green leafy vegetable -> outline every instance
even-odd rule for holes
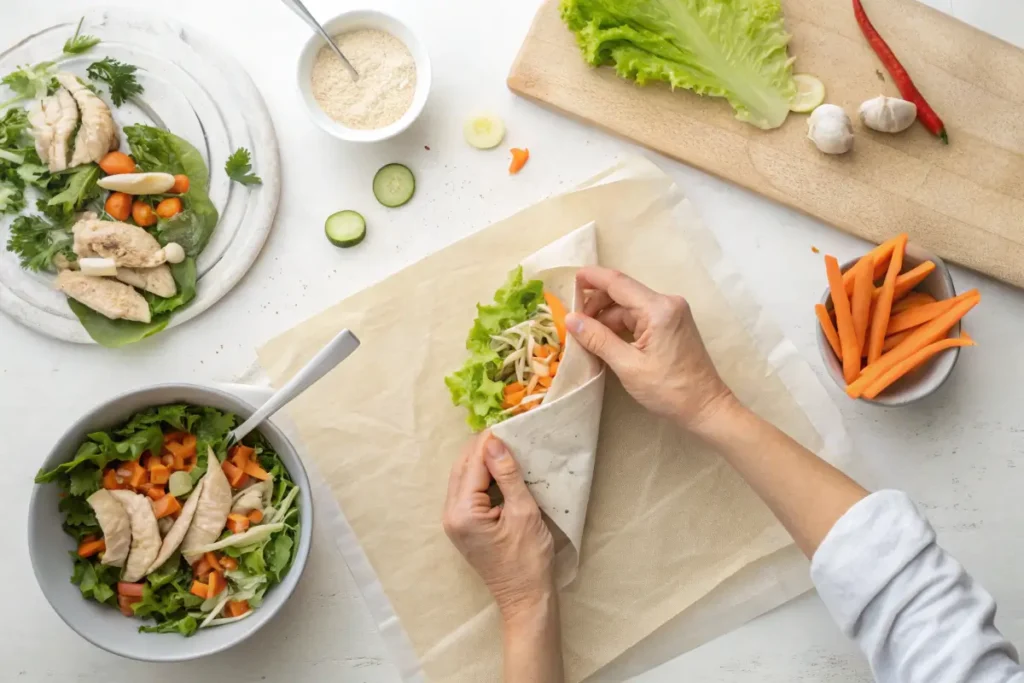
[[[63,189],[49,198],[46,204],[61,216],[70,219],[74,213],[82,210],[88,202],[100,196],[102,190],[97,185],[100,175],[100,168],[95,163],[74,168],[74,170],[63,174],[64,182]]]
[[[72,38],[68,39],[63,46],[63,52],[68,55],[78,55],[86,52],[101,42],[99,38],[88,35],[81,35],[80,33],[84,17],[77,24],[75,33]]]
[[[25,206],[23,191],[13,183],[8,181],[0,180],[0,214],[7,213],[19,213]]]
[[[684,88],[700,94],[727,98],[738,118],[764,130],[781,126],[788,114],[790,102],[796,93],[787,48],[790,37],[785,31],[780,0],[561,0],[562,19],[575,34],[585,60],[594,66],[613,65],[619,75],[642,85],[649,81],[666,81],[674,88]]]
[[[13,103],[25,99],[39,99],[47,95],[54,84],[53,73],[54,62],[42,62],[35,65],[26,65],[0,79],[0,84],[8,87],[15,93],[15,97],[5,102],[0,103],[0,110]]]
[[[225,171],[229,178],[234,181],[244,185],[258,185],[262,184],[261,178],[251,173],[252,169],[250,152],[245,148],[238,148],[227,160],[225,166]]]
[[[163,298],[148,292],[143,293],[149,304],[151,313],[155,315],[167,314],[188,304],[196,296],[197,273],[195,260],[190,257],[181,263],[171,265],[170,268],[176,284],[177,292],[173,297]]]
[[[107,57],[102,60],[92,63],[87,69],[87,74],[92,80],[105,82],[109,88],[111,99],[115,106],[122,106],[128,99],[138,96],[143,92],[143,88],[136,80],[137,67]]]
[[[26,159],[26,153],[32,148],[29,139],[25,133],[28,126],[27,112],[21,108],[10,108],[0,119],[0,171],[7,164],[15,166],[25,163]]]
[[[68,305],[92,339],[102,346],[109,348],[118,348],[141,341],[164,330],[169,323],[169,317],[162,316],[158,319],[152,319],[150,323],[144,323],[119,319],[112,320],[73,299],[68,299]]]
[[[445,378],[453,403],[467,408],[470,412],[467,422],[474,431],[479,431],[504,420],[506,416],[502,410],[504,383],[495,379],[500,366],[499,356],[491,347],[491,336],[501,332],[532,317],[543,300],[543,283],[539,280],[524,281],[521,266],[510,273],[504,286],[495,293],[494,304],[477,306],[478,314],[465,345],[471,355],[463,367]]]
[[[60,253],[73,260],[74,256],[72,250],[73,236],[66,227],[52,224],[40,216],[20,216],[11,223],[7,249],[17,255],[23,268],[32,271],[49,270],[53,268],[53,259]]]
[[[116,586],[120,569],[115,567],[102,565],[97,561],[78,557],[77,553],[71,552],[74,563],[71,582],[78,586],[84,598],[93,599],[98,602],[116,605]]]

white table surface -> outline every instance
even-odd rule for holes
[[[434,88],[425,113],[412,129],[396,140],[371,146],[347,145],[323,134],[308,120],[295,93],[295,60],[308,29],[280,3],[236,0],[113,0],[104,4],[151,7],[214,35],[251,73],[268,103],[281,145],[284,188],[275,228],[259,261],[237,289],[196,321],[123,351],[69,345],[38,336],[0,314],[0,453],[5,471],[0,480],[0,519],[6,520],[5,558],[0,564],[0,595],[5,625],[0,643],[0,680],[125,681],[396,681],[396,675],[340,556],[319,532],[304,581],[282,613],[249,642],[200,662],[155,667],[116,658],[89,645],[59,621],[36,586],[28,558],[25,529],[31,478],[60,431],[99,399],[149,382],[233,380],[253,362],[255,347],[328,306],[475,230],[587,178],[637,148],[514,98],[504,87],[506,74],[538,2],[376,0],[371,4],[406,19],[425,42],[433,59]],[[995,596],[1000,606],[998,624],[1011,639],[1024,644],[1024,593],[1021,589],[1024,468],[1024,371],[1019,340],[1024,339],[1024,298],[1019,291],[955,268],[958,288],[981,287],[985,301],[967,325],[980,347],[963,354],[954,377],[938,394],[909,409],[884,410],[849,402],[829,381],[816,354],[811,299],[825,286],[821,260],[811,246],[847,259],[866,250],[861,241],[683,165],[659,158],[657,162],[677,179],[770,312],[811,363],[842,409],[864,468],[879,485],[907,489],[928,513],[943,542]],[[758,620],[638,677],[644,681],[870,681],[868,667],[833,625],[818,598],[809,593]],[[1024,47],[1024,6],[1017,0],[927,0],[930,5]],[[4,2],[0,12],[0,46],[8,46],[84,3],[71,0]],[[394,160],[414,168],[419,183],[413,203],[396,211],[378,206],[369,189],[373,171]],[[483,107],[500,112],[509,126],[506,144],[490,154],[469,149],[461,139],[461,123],[468,111]],[[344,207],[362,211],[369,222],[369,237],[358,249],[330,249],[321,231],[325,216]],[[532,160],[519,177],[507,176],[508,146],[529,146]],[[314,15],[326,17],[359,4],[306,0]]]

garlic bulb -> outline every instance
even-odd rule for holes
[[[847,152],[852,148],[854,139],[852,122],[843,109],[837,105],[823,104],[814,110],[808,120],[808,137],[817,147],[821,151],[827,154],[841,154]]]
[[[859,117],[862,123],[867,127],[880,132],[889,133],[897,133],[907,129],[914,123],[917,115],[917,108],[914,103],[901,99],[881,95],[865,102],[859,107]]]

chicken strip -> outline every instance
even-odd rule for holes
[[[131,268],[152,268],[166,263],[166,256],[158,241],[143,228],[124,223],[94,219],[84,219],[75,224],[72,229],[74,236],[73,250],[79,258],[96,257],[113,259],[118,267]]]
[[[38,107],[31,110],[28,118],[31,125],[31,133],[34,139],[36,151],[40,159],[44,164],[48,164],[50,152],[54,137],[56,124],[60,116],[60,105],[58,99],[55,95],[39,100]]]
[[[176,285],[169,266],[164,264],[153,268],[125,268],[120,266],[117,270],[116,279],[131,286],[147,291],[160,297],[167,298],[174,296],[177,292]]]
[[[110,319],[122,319],[146,323],[151,322],[150,310],[145,298],[130,286],[107,278],[88,276],[76,271],[65,270],[60,272],[56,279],[55,286],[66,295]]]
[[[70,138],[78,123],[79,117],[78,109],[72,96],[65,88],[59,88],[56,93],[40,100],[38,109],[32,112],[29,117],[35,142],[36,150],[42,162],[46,164],[51,172],[64,171],[68,166],[68,155]]]
[[[75,138],[74,150],[70,163],[71,167],[99,161],[107,152],[117,149],[119,145],[119,135],[109,108],[103,101],[89,89],[73,74],[66,72],[61,72],[56,75],[57,81],[68,90],[73,97],[81,114],[81,125]]]

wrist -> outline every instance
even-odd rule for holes
[[[529,596],[513,601],[498,604],[503,626],[503,630],[507,638],[510,634],[536,631],[558,618],[557,593],[552,585]]]
[[[748,410],[730,390],[724,388],[719,394],[705,403],[698,415],[685,426],[688,430],[707,442],[714,445],[722,438],[726,436],[742,421]]]

